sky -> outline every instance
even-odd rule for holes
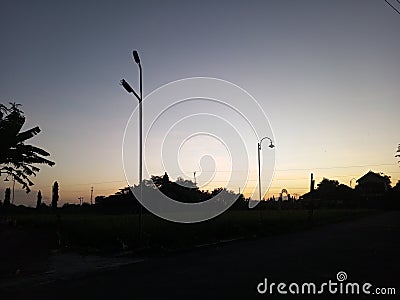
[[[27,195],[15,185],[15,203],[34,205],[37,191],[41,189],[45,202],[50,203],[52,182],[60,182],[60,202],[79,203],[78,196],[90,201],[90,188],[94,187],[94,195],[108,195],[127,185],[122,156],[125,127],[130,138],[132,154],[126,167],[128,173],[138,174],[132,159],[136,156],[137,118],[137,100],[123,90],[118,83],[124,77],[137,90],[138,69],[132,58],[132,49],[138,49],[143,67],[143,92],[145,97],[169,82],[192,77],[212,77],[229,82],[248,92],[261,106],[245,105],[246,117],[252,124],[265,124],[267,136],[271,137],[276,147],[271,151],[263,141],[263,186],[267,196],[276,195],[285,187],[291,195],[308,192],[310,172],[313,172],[317,183],[325,177],[349,185],[370,170],[388,174],[394,184],[400,179],[400,168],[394,155],[400,142],[398,113],[400,109],[400,16],[382,0],[220,1],[36,1],[2,0],[0,12],[0,102],[20,102],[27,119],[25,130],[39,124],[42,132],[29,142],[49,151],[56,164],[53,168],[43,166],[35,178],[31,193]],[[233,121],[235,132],[224,131],[223,142],[203,128],[179,123],[168,140],[172,143],[181,138],[182,157],[174,158],[180,164],[159,166],[151,163],[159,158],[152,145],[145,152],[150,174],[161,175],[168,171],[174,181],[178,175],[192,180],[194,170],[203,189],[211,189],[227,180],[224,172],[232,169],[234,181],[228,187],[254,197],[257,175],[257,139],[246,136],[248,128],[240,121]],[[155,130],[146,142],[152,143],[169,133],[163,124],[185,120],[190,124],[213,124],[212,128],[219,128],[219,121],[235,120],[234,114],[225,117],[226,109],[204,102],[203,106],[183,105],[175,113],[172,108],[158,127],[162,132]],[[160,112],[159,102],[143,101],[144,117]],[[246,171],[248,182],[244,187],[235,178],[239,171]],[[245,150],[247,164],[236,157],[234,162],[228,155]],[[13,183],[4,181],[4,173],[0,181],[0,194]],[[207,133],[184,141],[186,135],[197,131]],[[212,177],[205,175],[213,167],[217,170]],[[268,121],[259,117],[262,110]],[[207,116],[196,115],[196,109]],[[267,190],[274,169],[272,184]]]

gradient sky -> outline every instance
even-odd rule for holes
[[[90,186],[94,186],[94,195],[107,195],[126,185],[121,159],[122,140],[126,123],[138,103],[119,86],[119,80],[125,77],[133,86],[137,79],[137,66],[132,62],[131,49],[138,49],[144,69],[144,95],[173,80],[196,76],[207,76],[224,79],[240,86],[254,96],[268,116],[276,142],[276,173],[268,195],[277,194],[284,187],[292,194],[302,194],[308,190],[310,172],[314,172],[317,183],[324,177],[349,185],[352,178],[358,178],[370,170],[390,175],[394,184],[400,177],[400,169],[394,156],[400,139],[398,114],[400,110],[400,16],[382,0],[340,0],[226,1],[34,1],[2,0],[0,12],[0,99],[2,103],[13,101],[21,104],[27,118],[26,129],[38,124],[43,131],[29,142],[51,151],[56,167],[43,167],[34,182],[32,193],[26,196],[16,185],[16,203],[34,204],[37,190],[41,189],[46,203],[50,201],[52,184],[56,179],[60,184],[60,202],[78,202],[78,196],[89,200]],[[4,174],[0,184],[0,195],[10,183],[3,182]],[[249,171],[257,172],[255,164]]]

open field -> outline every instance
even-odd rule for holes
[[[18,228],[42,233],[45,232],[48,240],[45,244],[51,244],[54,248],[71,249],[86,252],[106,253],[127,250],[167,251],[183,249],[197,245],[217,242],[224,240],[256,237],[295,231],[314,226],[331,223],[335,223],[345,220],[377,213],[373,210],[323,210],[315,210],[311,219],[309,210],[269,210],[229,211],[211,220],[194,224],[182,224],[166,221],[151,214],[143,214],[143,235],[142,242],[139,241],[138,222],[138,216],[134,214],[100,214],[88,212],[76,213],[58,211],[57,214],[49,212],[43,213],[32,211],[12,214],[9,218],[15,221]]]

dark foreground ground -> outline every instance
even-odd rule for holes
[[[240,299],[264,299],[283,298],[275,291],[272,295],[268,293],[261,295],[257,293],[257,285],[267,277],[269,283],[274,282],[296,283],[313,282],[319,285],[330,280],[337,282],[336,276],[339,271],[345,271],[348,280],[342,281],[362,284],[368,282],[372,284],[370,291],[374,293],[376,287],[395,287],[397,295],[373,296],[362,295],[357,298],[397,299],[400,292],[400,212],[387,212],[381,214],[339,224],[329,225],[300,232],[254,240],[237,241],[157,258],[148,258],[126,266],[50,282],[30,283],[16,285],[0,289],[0,299]],[[332,297],[325,288],[325,293],[319,297],[324,299]],[[298,295],[288,295],[294,299],[305,298]],[[337,299],[347,298],[343,295],[336,295]]]

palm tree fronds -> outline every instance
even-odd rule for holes
[[[30,190],[29,186],[33,186],[33,182],[29,179],[29,176],[34,176],[41,170],[34,164],[45,164],[49,166],[56,165],[53,161],[43,158],[51,155],[47,151],[32,145],[27,145],[23,143],[38,134],[41,130],[38,126],[22,132],[20,132],[25,122],[25,118],[22,111],[18,108],[22,105],[15,103],[10,103],[10,108],[0,103],[0,167],[1,173],[5,173],[12,176],[14,180],[21,184],[28,194]]]

